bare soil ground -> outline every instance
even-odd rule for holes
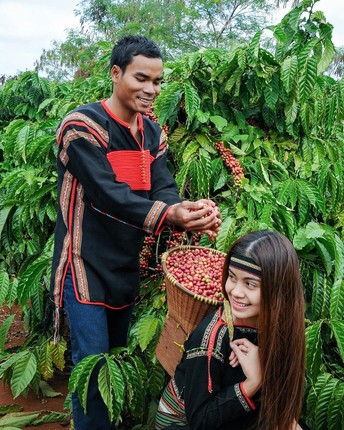
[[[15,399],[13,397],[10,387],[0,382],[0,407],[12,405],[18,405],[23,412],[42,412],[47,411],[66,412],[63,408],[64,401],[68,391],[68,374],[59,374],[54,377],[54,379],[47,381],[54,391],[61,393],[62,396],[50,398],[37,397],[33,391],[28,392],[28,397],[20,396]],[[10,312],[5,305],[0,311],[0,326],[9,315],[16,312],[16,316],[14,321],[11,326],[6,345],[7,348],[12,348],[23,343],[27,334],[24,329],[19,309],[12,309]],[[65,422],[63,423],[48,423],[35,426],[26,426],[25,429],[48,430],[63,430],[69,428],[69,424]]]

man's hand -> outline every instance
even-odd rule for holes
[[[165,220],[168,225],[175,225],[189,231],[195,231],[209,235],[210,239],[212,240],[216,237],[221,225],[221,215],[218,208],[215,203],[210,200],[203,199],[196,202],[184,201],[171,207],[168,212]]]

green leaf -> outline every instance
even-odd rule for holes
[[[282,63],[281,68],[281,78],[284,87],[288,94],[293,88],[294,83],[297,73],[297,65],[298,63],[296,55],[292,55],[294,56],[287,57]]]
[[[327,249],[325,245],[320,242],[320,241],[317,240],[313,243],[315,243],[315,246],[319,253],[323,264],[326,271],[327,275],[331,275],[330,274],[332,270],[332,259],[330,254]]]
[[[317,73],[317,62],[315,58],[311,57],[305,63],[303,68],[300,72],[299,81],[299,88],[300,102],[303,103],[307,101],[314,89]]]
[[[9,288],[9,283],[10,285],[8,273],[4,270],[1,270],[0,273],[0,305],[2,305],[6,298]]]
[[[218,115],[212,115],[214,116],[210,116],[210,121],[213,122],[213,123],[217,129],[217,130],[221,132],[222,131],[224,127],[226,127],[228,123],[226,119]]]
[[[138,332],[138,338],[141,349],[143,352],[147,347],[148,345],[154,336],[156,332],[159,322],[158,318],[148,316],[141,320],[139,325]]]
[[[342,320],[333,321],[335,320],[327,322],[331,328],[336,340],[339,350],[343,365],[344,363],[344,321]]]
[[[217,152],[216,150],[206,135],[198,133],[197,135],[196,133],[196,139],[200,146],[209,153],[212,154],[217,154]]]
[[[106,361],[109,369],[109,373],[112,387],[114,390],[116,396],[116,400],[121,406],[122,407],[124,403],[125,393],[125,382],[123,378],[123,376],[117,362],[113,362],[115,361],[110,357],[111,356],[105,355]]]
[[[99,372],[98,377],[98,387],[102,398],[108,410],[110,421],[114,421],[115,417],[113,406],[114,400],[113,393],[110,381],[109,369],[106,363],[104,363]]]
[[[228,251],[230,245],[233,240],[233,235],[236,224],[236,219],[232,217],[227,217],[222,221],[221,228],[216,239],[216,247],[219,251],[226,252]]]
[[[306,361],[307,375],[314,381],[316,380],[319,374],[322,361],[322,353],[321,332],[322,322],[317,322],[306,328]]]
[[[4,361],[0,364],[0,378],[2,378],[6,370],[10,368],[15,365],[15,363],[25,357],[29,354],[29,350],[25,350],[14,354],[12,354]]]
[[[256,60],[258,60],[259,53],[260,47],[260,40],[262,33],[262,31],[258,31],[254,36],[251,41],[249,45],[249,51],[251,58],[249,59],[253,60],[253,64],[256,64]]]
[[[13,371],[11,381],[11,388],[14,398],[18,397],[28,386],[34,377],[36,373],[37,369],[37,363],[35,355],[27,350],[27,354],[22,357],[16,361],[13,367]]]
[[[0,237],[3,230],[9,215],[13,207],[13,205],[5,205],[7,206],[3,206],[0,211]]]
[[[308,239],[319,238],[323,237],[325,233],[324,229],[319,224],[314,222],[309,222],[311,223],[308,223],[305,230],[306,236]]]
[[[331,399],[330,405],[328,405],[327,414],[327,430],[343,430],[344,414],[343,410],[344,398],[344,383],[341,381],[336,387]]]
[[[5,320],[0,327],[0,352],[4,352],[5,350],[5,345],[8,333],[11,325],[15,317],[15,314],[13,314],[6,318]]]
[[[67,344],[66,340],[62,337],[61,336],[59,340],[56,345],[51,340],[50,344],[52,361],[55,366],[61,371],[63,371],[65,367],[65,352],[67,349]]]
[[[89,377],[98,361],[102,359],[102,355],[90,355],[81,360],[74,368],[69,379],[68,388],[69,392],[73,393],[77,389],[82,376],[86,374]],[[88,386],[88,380],[87,383]],[[80,399],[80,393],[79,396]]]
[[[331,400],[335,395],[336,389],[339,382],[340,381],[332,377],[328,378],[326,384],[322,386],[322,388],[318,395],[316,406],[314,414],[315,420],[315,424],[316,428],[320,429],[328,427],[326,422],[327,418],[328,408],[331,404]]]
[[[6,414],[6,416],[0,419],[0,429],[7,430],[15,429],[19,429],[27,426],[31,424],[40,414],[40,412],[18,412],[16,413],[12,413]]]
[[[306,234],[306,230],[303,228],[299,228],[293,238],[293,244],[296,250],[301,250],[307,246],[308,245],[313,243],[313,241],[308,238]]]
[[[185,81],[184,83],[185,99],[185,110],[187,114],[187,125],[189,125],[195,117],[196,113],[200,107],[200,99],[196,90],[189,81]]]
[[[39,354],[38,367],[39,371],[45,380],[48,380],[52,378],[54,374],[53,364],[52,359],[52,355],[51,346],[50,344],[47,340],[39,349]]]
[[[331,290],[330,303],[330,315],[333,320],[342,319],[344,319],[344,281],[342,280],[338,280],[333,283]]]

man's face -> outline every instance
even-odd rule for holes
[[[163,69],[163,64],[161,58],[148,58],[141,55],[133,57],[132,61],[127,67],[124,73],[116,64],[111,70],[111,75],[114,86],[114,90],[113,94],[116,105],[117,114],[123,118],[129,117],[138,112],[145,114],[161,90],[161,84]]]

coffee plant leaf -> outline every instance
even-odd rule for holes
[[[284,88],[288,94],[291,90],[294,84],[297,74],[297,66],[298,62],[296,54],[291,56],[289,56],[282,62],[281,69],[281,78]]]
[[[29,425],[37,418],[38,418],[41,412],[12,412],[14,413],[9,413],[5,416],[0,419],[0,429],[7,430],[13,429],[16,430],[20,429]]]
[[[140,347],[142,351],[144,351],[154,336],[156,332],[157,328],[159,324],[159,319],[158,319],[154,317],[145,317],[140,323],[138,329],[138,338]]]
[[[6,356],[6,360],[1,363],[0,366],[0,379],[6,371],[14,366],[15,363],[22,358],[27,356],[29,353],[29,351],[28,350],[24,350],[17,353],[10,354],[7,358]]]
[[[15,317],[15,314],[11,314],[13,315],[8,316],[1,325],[0,330],[0,353],[6,352],[5,351],[5,345],[7,338],[8,333],[11,325]]]
[[[13,364],[13,371],[11,379],[11,388],[14,398],[17,398],[28,386],[32,380],[35,376],[37,369],[37,361],[34,353],[27,351],[27,354],[23,356]]]
[[[344,281],[342,280],[338,280],[333,283],[332,289],[331,287],[330,308],[330,315],[334,320],[339,319],[344,319]]]
[[[140,363],[141,359],[137,356],[136,357],[130,356],[128,358],[131,365],[128,369],[132,369],[130,376],[130,381],[132,385],[132,390],[134,397],[131,410],[134,417],[139,417],[143,414],[145,406],[145,401],[147,394],[147,389],[148,387],[144,385],[147,377],[147,373],[145,368],[142,362]],[[145,371],[141,370],[145,369]]]
[[[131,363],[123,360],[118,360],[118,365],[121,370],[123,378],[124,383],[126,388],[126,403],[129,411],[134,412],[136,403],[135,401],[135,397],[140,394],[136,391],[136,387],[132,380],[136,374],[135,370]]]
[[[319,321],[311,325],[306,328],[306,355],[307,375],[314,381],[316,380],[319,374],[322,363],[322,349],[321,331],[323,322]]]
[[[190,125],[193,120],[195,116],[197,111],[199,110],[201,101],[196,89],[195,89],[189,81],[185,81],[184,84],[185,106],[186,113],[187,115],[187,119],[186,126]]]
[[[331,400],[336,397],[334,394],[336,390],[339,383],[339,380],[330,375],[326,382],[326,384],[322,386],[321,390],[319,390],[316,402],[314,413],[314,417],[315,429],[327,429],[327,418],[328,410],[331,410],[333,405]],[[340,428],[338,425],[338,430]]]
[[[63,371],[65,367],[65,353],[67,350],[67,344],[66,340],[62,337],[61,336],[59,340],[56,344],[52,341],[50,341],[50,345],[52,361],[55,366],[61,371]]]
[[[5,205],[1,207],[0,214],[0,236],[5,226],[6,222],[13,207],[13,205]]]
[[[6,298],[9,288],[9,286],[10,282],[8,273],[4,270],[1,270],[0,273],[0,305],[2,305]]]
[[[39,348],[37,348],[38,356],[38,370],[45,380],[48,380],[52,378],[54,374],[52,355],[52,351],[51,344],[47,341]]]
[[[321,241],[315,239],[314,243],[317,250],[321,258],[322,262],[328,276],[331,273],[333,264],[331,256],[326,247]],[[308,237],[306,232],[307,239],[309,236]]]
[[[101,355],[90,355],[81,360],[78,364],[74,367],[69,380],[68,387],[69,392],[73,393],[77,389],[82,376],[86,374],[89,376],[88,374],[91,373],[94,367],[102,357]]]
[[[336,340],[337,345],[339,350],[342,363],[344,363],[344,321],[342,316],[342,319],[334,320],[333,320],[328,323]]]
[[[158,363],[152,367],[149,377],[149,390],[153,397],[158,397],[164,387],[164,386],[166,379],[166,374],[162,366]]]
[[[313,274],[312,285],[313,289],[311,293],[311,308],[315,319],[325,318],[328,314],[328,307],[330,296],[330,287],[328,279],[323,272],[316,269],[314,269]]]
[[[339,382],[336,386],[336,388],[331,398],[331,402],[328,408],[327,417],[327,421],[326,425],[328,430],[343,430],[344,414],[343,410],[344,392],[344,382]]]
[[[233,235],[236,224],[236,219],[230,216],[228,216],[222,221],[221,228],[216,239],[216,247],[219,251],[226,252],[227,252],[230,245],[234,240],[234,239]]]

